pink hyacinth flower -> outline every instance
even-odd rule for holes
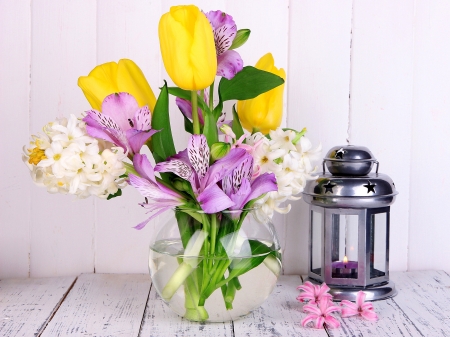
[[[327,292],[331,289],[324,283],[321,285],[315,285],[308,281],[301,285],[296,288],[303,291],[296,299],[302,302],[309,301],[309,304],[314,304],[318,303],[321,299],[325,299],[331,301],[333,296]]]
[[[378,317],[374,310],[372,303],[364,303],[366,295],[363,291],[359,291],[357,295],[356,303],[351,302],[347,300],[342,300],[341,304],[342,308],[342,317],[348,317],[356,315],[359,315],[365,319],[371,321],[377,321]]]
[[[331,328],[336,328],[340,326],[340,322],[330,314],[333,312],[341,311],[339,307],[335,305],[324,296],[317,304],[308,304],[303,307],[304,311],[310,313],[300,322],[304,328],[310,322],[314,321],[314,328],[319,329],[324,327],[324,324]]]

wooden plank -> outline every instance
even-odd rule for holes
[[[61,278],[17,279],[6,279],[0,281],[0,336],[17,337],[22,336],[26,337],[38,335],[46,325],[66,295],[76,278],[74,277],[59,277]]]
[[[157,28],[161,11],[161,2],[141,0],[136,1],[114,0],[99,0],[97,4],[97,60],[85,69],[85,75],[98,64],[114,61],[125,58],[131,59],[141,68],[154,92],[157,96],[163,83],[160,77],[160,54]],[[95,273],[148,273],[148,255],[151,232],[151,224],[139,231],[132,228],[147,217],[143,208],[138,206],[138,202],[143,202],[143,198],[138,191],[132,187],[128,187],[122,191],[124,196],[107,201],[103,200],[95,200],[95,212],[97,220],[95,231]],[[85,109],[89,108],[88,101],[84,100]],[[152,223],[157,222],[156,218]],[[181,129],[181,125],[176,129]]]
[[[0,114],[0,150],[5,161],[0,168],[0,210],[0,278],[29,277],[30,229],[30,188],[32,184],[28,170],[21,161],[22,146],[28,145],[29,137],[30,56],[31,50],[31,13],[29,0],[22,0],[18,1],[0,1],[0,111],[4,112]]]
[[[287,74],[288,103],[287,108],[287,126],[299,130],[307,126],[308,131],[307,136],[312,142],[314,147],[321,143],[323,147],[323,156],[333,145],[346,144],[349,112],[350,48],[352,4],[351,0],[311,0],[307,1],[289,1],[289,70]],[[292,210],[286,217],[286,243],[284,249],[284,273],[289,274],[299,274],[307,272],[308,225],[308,205],[302,201],[292,202]]]
[[[140,326],[151,283],[150,276],[139,274],[82,274],[65,300],[43,333],[42,337],[57,336],[70,336],[123,337],[138,336]]]
[[[391,272],[391,278],[398,290],[398,295],[391,299],[373,302],[374,308],[379,317],[378,322],[370,322],[358,317],[338,318],[342,326],[338,329],[326,329],[331,337],[356,336],[364,336],[368,335],[379,336],[445,336],[450,335],[450,278],[448,274],[442,271],[424,271],[420,272]]]
[[[248,337],[259,336],[281,336],[286,337],[290,336],[294,337],[303,336],[327,336],[325,331],[301,327],[301,321],[305,315],[302,311],[303,306],[296,298],[300,292],[295,288],[302,283],[300,276],[291,276],[282,275],[279,279],[276,287],[272,293],[262,306],[243,318],[238,320],[234,321],[234,332],[236,337],[244,336]]]
[[[368,146],[380,164],[380,172],[388,174],[393,180],[400,194],[391,209],[390,256],[390,270],[407,270],[408,236],[409,206],[409,189],[411,184],[409,162],[413,168],[416,164],[411,148],[411,121],[413,86],[413,54],[414,50],[413,31],[415,4],[409,0],[371,0],[369,1],[354,1],[353,13],[351,99],[351,111],[349,128],[350,144]],[[418,132],[414,135],[422,139],[422,134]]]
[[[77,80],[95,60],[96,50],[96,1],[84,0],[74,2],[68,1],[37,0],[31,2],[32,20],[31,94],[31,111],[30,124],[32,133],[40,132],[43,126],[57,117],[69,117],[70,112],[78,116],[83,110],[85,99],[81,91],[77,86]],[[70,196],[50,195],[45,189],[32,186],[31,192],[31,276],[54,276],[71,275],[94,271],[94,247],[93,232],[95,223],[93,199],[77,200]],[[17,211],[21,202],[17,201],[13,208]],[[24,174],[23,179],[29,179]]]
[[[414,272],[392,273],[391,278],[395,283],[399,290],[399,295],[393,298],[393,302],[397,304],[399,308],[411,321],[415,329],[420,332],[420,336],[450,336],[450,275],[443,271],[416,271]]]
[[[447,241],[450,234],[450,228],[446,219],[442,217],[442,211],[448,208],[447,197],[447,192],[450,188],[450,180],[445,178],[442,173],[450,166],[450,156],[441,154],[447,153],[449,136],[448,131],[450,124],[450,102],[449,98],[450,88],[450,40],[445,36],[450,30],[450,2],[445,0],[419,0],[414,3],[415,8],[414,63],[414,91],[413,102],[411,158],[411,176],[409,180],[411,185],[410,202],[410,218],[408,252],[408,270],[443,269],[450,273],[450,258],[436,258],[450,256],[450,246]],[[435,177],[432,184],[426,177]]]
[[[181,337],[187,336],[192,337],[225,337],[232,336],[233,326],[231,322],[227,323],[207,323],[191,322],[182,318],[172,311],[162,300],[157,293],[154,287],[152,287],[143,318],[141,331],[139,336],[146,337],[172,336]]]

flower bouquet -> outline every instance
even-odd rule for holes
[[[276,68],[271,54],[264,55],[255,66],[245,66],[236,49],[246,42],[250,34],[248,29],[237,30],[233,17],[220,11],[202,12],[193,5],[173,7],[161,17],[159,25],[160,48],[166,71],[177,86],[162,85],[157,99],[139,67],[131,59],[99,65],[86,76],[80,77],[78,83],[92,107],[79,118],[75,116],[59,119],[44,126],[42,134],[32,136],[31,146],[24,149],[23,158],[35,183],[46,187],[48,192],[70,194],[83,198],[93,195],[106,199],[120,196],[123,188],[129,184],[141,193],[145,201],[140,204],[150,216],[133,228],[141,229],[159,214],[171,209],[175,220],[173,224],[159,233],[150,250],[150,273],[160,296],[178,313],[191,320],[224,320],[228,316],[207,305],[210,299],[226,313],[235,310],[237,316],[244,314],[260,304],[270,293],[280,272],[280,248],[270,221],[274,211],[286,214],[291,206],[278,206],[302,191],[306,181],[315,170],[311,162],[318,154],[319,149],[311,150],[311,144],[305,136],[305,131],[278,128],[281,122],[285,71]],[[177,152],[174,145],[169,113],[169,95],[175,96],[177,105],[183,116],[185,129],[191,135],[186,149]],[[262,299],[246,299],[251,304],[237,311],[238,294],[244,293],[246,283],[249,292],[262,293]],[[223,102],[237,100],[229,114],[233,119],[227,120]],[[248,280],[246,275],[264,269]],[[144,148],[150,149],[151,157],[143,153]],[[257,283],[270,284],[258,290]]]

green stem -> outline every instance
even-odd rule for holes
[[[191,98],[192,112],[193,126],[193,130],[194,134],[200,134],[200,125],[198,113],[198,107],[197,109],[198,104],[197,99],[197,91],[193,90],[192,92],[191,90]]]
[[[217,229],[217,219],[216,214],[211,214],[211,225],[210,229],[211,233],[210,232],[211,238],[211,243],[210,252],[211,256],[214,256],[215,252],[216,243]]]
[[[209,96],[209,106],[211,113],[213,110],[213,103],[214,87],[214,82],[210,85]]]
[[[198,304],[199,300],[199,296],[198,287],[192,274],[186,279],[184,288],[185,292],[185,305],[186,311],[184,317],[189,320],[194,321],[204,321],[209,318],[209,316],[204,306],[199,306]]]

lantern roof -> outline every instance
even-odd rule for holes
[[[395,197],[398,193],[391,178],[385,174],[378,173],[378,163],[371,152],[367,147],[346,145],[333,147],[327,154],[323,163],[323,174],[319,175],[315,180],[308,181],[305,187],[303,194],[304,199],[307,203],[323,207],[356,208],[373,208],[389,206],[395,201]],[[376,172],[370,173],[374,164],[377,164]],[[325,174],[325,164],[330,172]]]

